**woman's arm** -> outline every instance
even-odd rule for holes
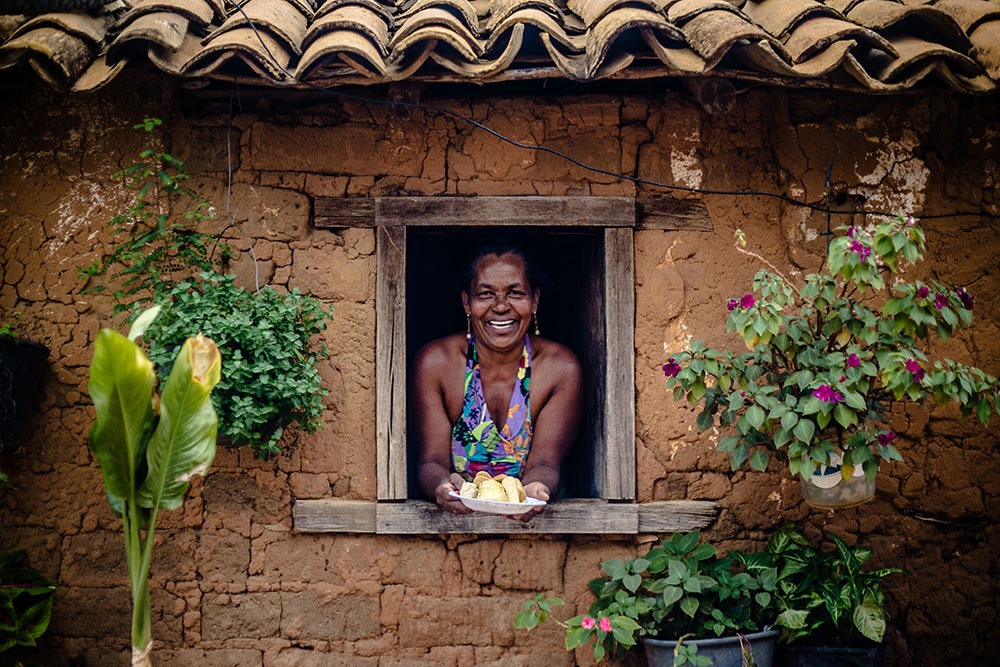
[[[451,471],[451,422],[447,412],[443,379],[449,368],[446,342],[434,341],[419,352],[414,368],[408,411],[412,416],[411,424],[420,445],[420,459],[418,465],[418,478],[422,489],[426,495],[434,499],[441,508],[459,515],[472,512],[459,501],[449,496],[449,491],[459,492],[462,479]]]

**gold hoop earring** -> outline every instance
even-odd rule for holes
[[[467,328],[466,337],[467,341],[470,341],[472,336],[471,333],[471,317],[469,312],[466,313],[467,319]]]
[[[534,322],[535,326],[534,327],[534,334],[539,337],[540,333],[538,323],[537,310],[535,310],[534,312],[533,310]]]

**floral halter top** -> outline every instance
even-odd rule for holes
[[[498,430],[490,414],[484,397],[474,337],[470,339],[467,354],[465,377],[465,391],[462,413],[452,430],[452,460],[454,470],[470,481],[478,471],[484,470],[494,476],[502,473],[519,478],[531,447],[532,435],[529,395],[531,356],[529,339],[526,334],[521,360],[504,427]]]

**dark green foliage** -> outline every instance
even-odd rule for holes
[[[0,553],[0,654],[15,646],[35,646],[37,641],[48,627],[52,608],[52,596],[57,586],[40,573],[26,566],[26,551],[20,550]]]
[[[903,571],[895,568],[861,569],[873,553],[865,547],[849,547],[835,535],[827,533],[835,548],[825,552],[816,548],[790,525],[776,532],[769,540],[766,551],[778,569],[778,605],[780,610],[775,625],[781,629],[783,641],[790,642],[802,639],[834,646],[856,646],[865,639],[878,643],[882,641],[886,626],[882,581],[886,576]]]
[[[218,269],[220,261],[230,257],[230,249],[224,245],[218,246],[219,258],[212,258],[217,242],[213,236],[195,230],[197,224],[210,218],[210,203],[183,183],[189,178],[181,160],[165,151],[155,130],[163,123],[159,119],[149,118],[132,128],[145,132],[145,145],[137,162],[114,174],[135,196],[126,211],[114,216],[109,223],[114,245],[109,254],[78,271],[82,280],[107,276],[115,286],[111,293],[115,301],[114,313],[131,312],[151,304],[157,296],[170,290],[178,283],[201,271]],[[84,292],[93,293],[105,291],[106,285],[92,284]]]
[[[333,315],[317,299],[294,290],[282,295],[268,286],[256,293],[235,286],[234,276],[205,271],[199,278],[178,284],[164,296],[162,311],[145,334],[151,358],[163,379],[169,374],[171,363],[184,340],[195,333],[202,333],[215,341],[222,354],[222,378],[212,396],[219,419],[219,433],[231,439],[233,445],[250,445],[259,457],[266,459],[280,451],[278,443],[285,429],[294,423],[305,432],[314,432],[320,428],[325,393],[316,366],[317,359],[329,356],[325,346],[311,344],[313,336],[326,329],[326,319]]]

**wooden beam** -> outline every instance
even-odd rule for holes
[[[598,460],[604,462],[604,476],[601,497],[613,500],[631,500],[635,498],[635,406],[634,351],[635,307],[633,229],[605,229],[604,258],[606,288],[605,295],[605,359],[604,452],[598,452]]]
[[[567,499],[554,502],[541,514],[525,524],[503,516],[485,514],[455,515],[445,513],[428,501],[382,502],[330,499],[298,500],[293,507],[293,525],[296,532],[311,533],[441,534],[448,533],[501,534],[612,534],[665,533],[703,528],[715,521],[719,506],[713,501],[664,501],[638,504],[630,503],[612,503],[597,499]]]
[[[679,199],[671,197],[636,198],[637,229],[656,229],[672,231],[712,231],[714,228],[705,203],[699,199]]]
[[[377,255],[376,332],[376,439],[377,491],[379,500],[400,500],[407,498],[406,423],[406,361],[405,274],[406,226],[383,227],[377,229],[376,251]]]
[[[341,198],[319,197],[315,198],[313,223],[316,228],[372,227],[380,225],[437,226],[548,226],[629,227],[678,231],[710,231],[714,228],[703,200],[665,197],[635,199],[628,197],[440,196],[416,197],[347,197]]]

